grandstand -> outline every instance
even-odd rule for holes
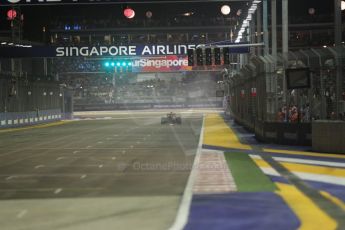
[[[86,109],[89,104],[94,109],[96,104],[107,104],[109,108],[116,108],[116,106],[109,107],[110,104],[143,104],[144,108],[164,103],[171,105],[188,106],[188,103],[213,106],[221,104],[222,98],[216,98],[216,90],[222,86],[216,84],[222,76],[216,73],[207,71],[198,73],[178,72],[165,73],[159,72],[139,73],[125,73],[113,75],[106,73],[103,67],[104,59],[76,58],[58,58],[53,60],[53,73],[58,75],[60,81],[71,85],[75,92],[75,105],[77,109]],[[239,28],[239,22],[244,19],[245,12],[228,16],[194,15],[187,17],[181,14],[177,15],[168,14],[164,16],[150,18],[143,16],[132,19],[118,18],[114,17],[112,12],[105,10],[104,15],[91,19],[86,14],[57,16],[51,21],[49,42],[51,45],[80,46],[165,44],[210,44],[229,40],[233,41]],[[314,48],[333,45],[331,33],[333,29],[332,18],[328,15],[316,14],[308,17],[302,16],[292,18],[290,26],[290,50],[297,50],[303,48]],[[187,83],[184,79],[196,74],[200,75],[200,83]],[[235,55],[231,57],[234,63],[239,62],[239,56]],[[243,3],[237,3],[234,8],[241,8]],[[261,34],[247,35],[248,37],[252,36],[261,37]],[[278,48],[281,43],[281,37],[278,37]],[[145,77],[149,80],[140,79]],[[196,95],[201,95],[198,99]]]
[[[23,43],[35,45],[90,47],[113,46],[174,45],[192,44],[196,46],[200,44],[225,44],[234,42],[242,22],[248,13],[246,7],[248,3],[239,1],[232,4],[232,12],[228,15],[220,15],[206,9],[210,7],[207,3],[190,4],[192,11],[188,12],[182,7],[163,13],[159,10],[160,4],[153,4],[149,10],[145,5],[137,8],[137,16],[132,19],[121,17],[122,8],[116,7],[112,8],[104,5],[95,5],[92,11],[86,6],[80,6],[77,14],[73,7],[59,6],[64,15],[50,8],[42,13],[50,17],[49,23],[43,26],[40,38],[35,35],[37,43],[33,42],[32,35],[20,32],[21,22],[15,22]],[[177,106],[192,106],[197,105],[220,106],[223,99],[216,97],[216,91],[225,87],[216,83],[223,80],[222,65],[218,68],[202,67],[193,67],[193,74],[186,69],[154,69],[147,70],[134,68],[132,72],[110,73],[104,67],[104,62],[109,59],[105,57],[92,58],[88,57],[53,57],[33,60],[37,69],[26,68],[31,64],[26,64],[27,60],[22,59],[15,69],[10,63],[3,59],[1,67],[3,71],[15,71],[21,75],[32,76],[33,72],[42,79],[54,79],[74,90],[74,104],[76,109],[87,109],[87,104],[94,108],[98,104],[100,110],[104,104],[110,109],[118,108],[117,104],[143,104],[144,107],[155,106],[166,103]],[[333,27],[332,16],[322,12],[313,14],[300,14],[290,19],[289,30],[289,43],[290,50],[295,51],[302,49],[333,46],[334,42],[332,34]],[[243,42],[250,41],[262,41],[262,33],[256,21],[256,33],[245,31]],[[236,66],[235,72],[241,69],[234,64],[241,62],[240,54],[231,54],[230,58],[232,65],[223,67],[231,69]],[[4,31],[1,40],[7,44],[11,41],[11,34]],[[260,55],[263,51],[261,47],[251,50],[252,54]],[[282,38],[278,36],[277,45],[281,48]],[[23,7],[22,13],[30,15],[30,11]],[[194,79],[193,83],[185,80],[190,77]],[[281,27],[278,23],[277,29],[280,35]],[[25,43],[25,37],[31,41]],[[150,11],[150,18],[145,14]],[[97,11],[103,13],[92,15]],[[212,8],[220,6],[213,4]],[[131,62],[136,61],[131,56]]]

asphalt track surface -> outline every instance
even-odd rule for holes
[[[26,129],[0,133],[0,219],[1,229],[157,229],[167,229],[173,222],[191,169],[198,144],[202,121],[202,113],[189,112],[183,115],[183,125],[160,125],[160,119],[164,112],[151,112],[143,113],[127,113],[119,114],[113,113],[99,116],[95,113],[86,113],[78,116],[79,120],[49,127]]]

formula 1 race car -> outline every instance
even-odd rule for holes
[[[171,112],[167,114],[166,117],[162,117],[161,120],[161,124],[182,124],[182,120],[180,116],[176,115],[176,113]]]

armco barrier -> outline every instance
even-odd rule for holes
[[[18,127],[37,124],[50,122],[53,121],[61,120],[61,111],[59,110],[41,110],[41,111],[19,112],[6,112],[0,113],[0,128],[7,128]]]

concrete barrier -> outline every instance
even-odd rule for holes
[[[8,128],[19,127],[37,124],[44,123],[46,123],[54,121],[61,120],[61,111],[59,110],[42,110],[40,111],[18,112],[4,112],[0,113],[0,129],[3,128]]]
[[[311,123],[290,123],[268,122],[264,122],[259,125],[257,121],[256,124],[257,126],[261,127],[261,130],[256,129],[256,138],[265,142],[280,144],[289,145],[296,145],[311,146]]]

